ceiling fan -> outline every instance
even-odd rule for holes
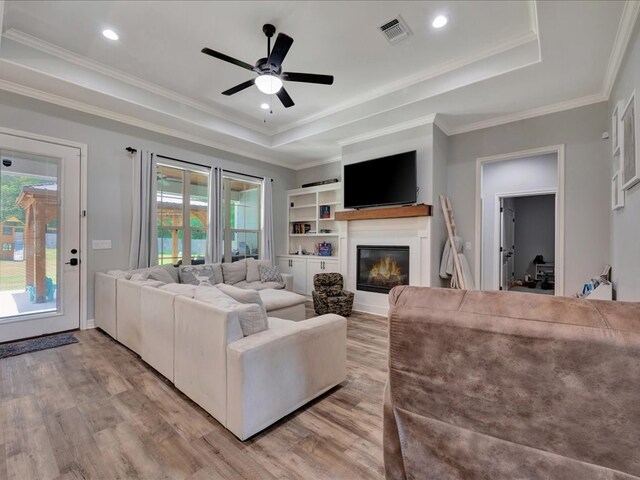
[[[254,66],[242,61],[205,47],[201,52],[224,61],[228,62],[259,74],[256,78],[242,83],[221,93],[228,96],[239,92],[255,84],[262,93],[269,94],[276,94],[284,106],[288,108],[295,104],[283,86],[283,81],[298,82],[331,85],[334,79],[332,75],[325,75],[305,73],[287,72],[282,72],[282,63],[293,42],[292,38],[283,33],[279,33],[275,42],[273,49],[271,49],[271,37],[276,33],[276,28],[270,24],[263,25],[263,31],[267,38],[267,57],[258,59]]]

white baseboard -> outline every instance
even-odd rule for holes
[[[87,322],[86,329],[92,329],[96,328],[95,321],[94,319],[88,319]]]
[[[362,303],[354,303],[353,308],[354,311],[365,313],[378,315],[387,317],[388,313],[388,306],[381,306]]]

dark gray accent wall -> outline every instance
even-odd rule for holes
[[[286,205],[286,190],[296,187],[296,174],[293,170],[174,138],[44,102],[6,92],[0,92],[0,126],[7,128],[88,144],[88,252],[84,255],[88,272],[87,319],[93,319],[93,278],[95,272],[128,267],[132,206],[132,161],[125,152],[125,148],[131,146],[178,159],[227,169],[253,175],[273,177],[274,228],[276,252],[285,251],[287,226],[286,209],[276,207]],[[112,240],[112,250],[91,250],[92,239]]]
[[[538,255],[542,255],[546,263],[554,262],[555,252],[555,195],[538,195],[534,196],[517,197],[512,200],[515,213],[515,250],[514,261],[515,280],[522,280],[527,273],[533,276],[536,272],[532,260]]]

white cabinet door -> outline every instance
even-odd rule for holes
[[[318,273],[330,273],[339,272],[339,262],[336,260],[331,260],[309,259],[307,262],[307,294],[311,296],[311,292],[314,290],[313,279],[314,275]]]
[[[306,281],[307,264],[306,259],[298,258],[278,257],[278,265],[282,273],[288,273],[293,275],[293,292],[305,295],[307,294]]]

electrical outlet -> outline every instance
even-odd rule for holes
[[[468,242],[465,242],[464,247],[465,251],[471,251],[472,249],[472,243],[470,241],[466,241]]]
[[[95,250],[110,249],[112,248],[111,241],[112,240],[93,240],[92,243],[92,248]]]

